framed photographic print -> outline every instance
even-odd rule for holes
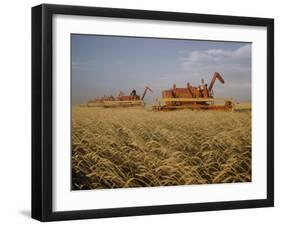
[[[32,217],[41,221],[46,221],[127,216],[247,208],[274,206],[274,19],[152,11],[43,4],[32,8]]]

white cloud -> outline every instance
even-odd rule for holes
[[[194,51],[187,53],[187,56],[180,59],[181,60],[181,64],[186,68],[197,66],[204,67],[217,66],[215,67],[220,66],[226,65],[229,67],[233,67],[245,69],[246,66],[246,68],[250,68],[251,56],[251,44],[247,44],[235,50],[215,49],[211,49],[200,51]]]

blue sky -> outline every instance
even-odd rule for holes
[[[145,99],[148,102],[152,103],[156,98],[161,96],[161,90],[170,89],[175,82],[178,87],[185,87],[188,81],[193,85],[198,85],[201,78],[204,78],[206,83],[209,83],[215,71],[219,72],[225,80],[225,84],[216,83],[214,89],[215,97],[232,97],[238,101],[251,101],[251,43],[207,41],[170,39],[144,38],[90,35],[80,35],[72,34],[72,100],[73,104],[85,103],[90,99],[105,95],[110,95],[117,96],[120,90],[128,95],[133,88],[141,95],[147,84],[153,91],[152,95],[149,93]]]

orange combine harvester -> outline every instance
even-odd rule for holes
[[[152,92],[152,90],[147,86],[146,86],[142,95],[142,96],[137,95],[136,91],[134,88],[132,91],[130,94],[131,95],[125,95],[121,90],[119,93],[117,97],[110,96],[106,96],[98,98],[88,101],[87,106],[90,107],[109,107],[107,108],[114,107],[126,107],[143,106],[145,105],[144,100],[144,98],[148,91]]]
[[[205,84],[202,78],[199,86],[193,86],[188,82],[186,87],[182,88],[177,88],[175,83],[171,89],[162,91],[162,98],[158,99],[153,107],[154,110],[172,110],[181,109],[204,110],[219,110],[232,111],[233,107],[233,102],[231,99],[223,98],[214,98],[214,94],[213,89],[215,83],[217,79],[224,85],[224,80],[221,75],[217,72],[215,72],[211,81],[209,85]]]

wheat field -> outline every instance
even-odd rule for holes
[[[156,112],[143,108],[92,108],[73,106],[72,111],[72,190],[116,188],[138,187],[220,183],[251,182],[251,111],[239,112],[195,111],[186,110],[166,112]]]

